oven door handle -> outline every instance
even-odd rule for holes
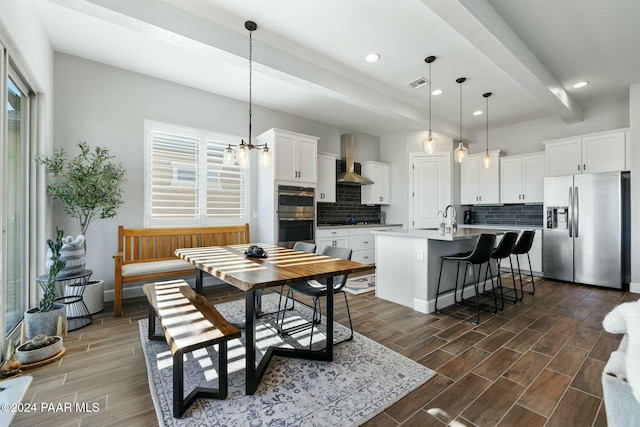
[[[279,192],[278,195],[285,196],[291,196],[310,197],[314,197],[314,193],[302,192]]]
[[[314,219],[313,217],[309,218],[300,217],[298,218],[285,218],[279,217],[278,220],[281,221],[293,222],[294,221],[313,221]]]

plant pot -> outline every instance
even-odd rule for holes
[[[24,314],[24,321],[25,325],[26,339],[30,340],[37,335],[42,334],[53,336],[57,335],[58,318],[62,317],[62,325],[63,331],[65,330],[66,318],[66,307],[62,304],[54,304],[54,310],[42,313],[36,308],[28,309]]]
[[[104,309],[104,280],[91,280],[87,284],[83,293],[83,300],[90,314],[98,313]],[[70,285],[66,285],[64,295],[67,296],[76,294],[73,289],[70,289]]]
[[[17,360],[21,361],[24,364],[42,361],[54,356],[63,350],[63,338],[59,336],[54,336],[56,342],[45,347],[32,350],[25,350],[25,348],[30,341],[24,343],[16,349],[15,355]]]

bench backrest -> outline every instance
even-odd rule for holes
[[[200,227],[180,228],[130,228],[118,227],[118,252],[122,254],[122,264],[154,260],[162,260],[175,259],[174,253],[175,249],[211,246],[219,246],[248,243],[250,242],[249,224],[233,226]]]

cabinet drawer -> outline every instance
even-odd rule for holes
[[[375,249],[369,249],[367,250],[354,250],[352,253],[352,261],[357,262],[364,264],[375,264]]]
[[[375,248],[375,236],[371,234],[363,235],[349,236],[349,246],[353,251],[362,250],[371,250]]]
[[[318,239],[336,237],[347,237],[348,233],[348,229],[344,228],[343,229],[337,228],[335,229],[331,228],[321,228],[316,230],[316,236]]]

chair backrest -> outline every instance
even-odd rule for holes
[[[332,246],[327,246],[323,249],[322,254],[333,258],[340,258],[346,260],[351,260],[352,253],[352,249]],[[338,291],[342,289],[346,283],[347,279],[347,275],[342,275],[333,277],[333,283],[334,291]],[[327,284],[327,279],[322,279],[318,282],[320,282],[326,286]]]
[[[481,264],[489,261],[491,257],[495,244],[495,234],[483,233],[479,237],[475,247],[473,251],[465,260],[473,264]]]
[[[316,249],[316,245],[312,243],[304,242],[296,242],[293,247],[293,250],[306,252],[311,253],[315,253]]]
[[[516,244],[516,241],[518,237],[518,233],[514,232],[506,232],[503,236],[498,246],[494,249],[492,254],[492,258],[499,259],[503,259],[508,257],[511,255]]]
[[[526,230],[522,232],[522,233],[512,252],[514,254],[518,255],[525,254],[529,252],[532,246],[535,235],[535,230]]]

